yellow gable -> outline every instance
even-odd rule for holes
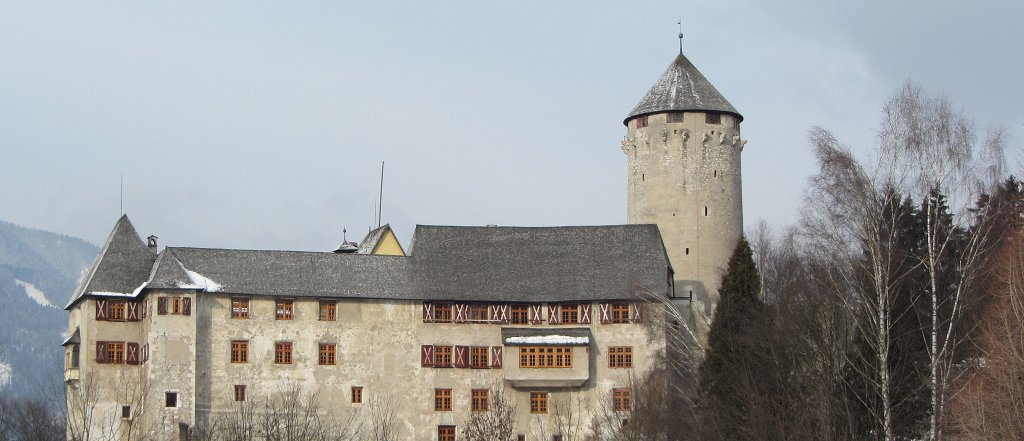
[[[385,230],[383,235],[374,248],[371,254],[378,255],[384,255],[405,256],[404,250],[390,228]]]

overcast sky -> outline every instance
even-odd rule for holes
[[[383,220],[392,224],[406,247],[416,224],[545,226],[625,223],[626,163],[620,147],[625,131],[622,120],[678,53],[677,20],[683,18],[685,53],[745,118],[742,125],[745,221],[749,228],[762,218],[777,228],[794,222],[815,164],[805,135],[812,125],[823,125],[849,145],[865,149],[873,143],[882,102],[909,78],[973,115],[979,131],[998,124],[1008,127],[1015,156],[1024,142],[1024,50],[1024,2],[1008,1],[599,1],[433,2],[21,2],[0,0],[0,220],[70,234],[101,245],[120,213],[120,179],[124,177],[123,206],[142,236],[157,234],[162,245],[270,249],[331,250],[341,241],[344,227],[357,242],[374,222],[381,161],[385,161]]]

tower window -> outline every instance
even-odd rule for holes
[[[178,396],[177,392],[165,392],[165,407],[169,408],[173,408],[177,407]]]
[[[234,385],[234,401],[238,402],[242,402],[246,401],[246,385]]]
[[[721,123],[721,114],[715,113],[707,113],[706,116],[706,124],[711,124],[720,125]]]
[[[648,117],[646,116],[641,116],[636,119],[636,127],[639,128],[648,127]]]
[[[689,255],[689,251],[690,251],[689,247],[686,247],[685,250],[685,255]]]
[[[684,116],[685,115],[681,112],[677,112],[673,113],[668,113],[667,116],[667,122],[670,123],[679,123],[683,122]]]
[[[714,170],[713,173],[713,177],[717,177],[717,170]]]
[[[708,216],[708,208],[706,205],[704,208],[704,216]]]

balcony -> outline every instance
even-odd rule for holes
[[[502,339],[505,349],[503,353],[503,361],[505,380],[510,382],[514,388],[528,388],[579,387],[589,380],[591,357],[589,348],[592,338],[589,328],[502,328]]]

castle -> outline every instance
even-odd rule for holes
[[[462,438],[468,419],[505,401],[516,406],[511,428],[520,440],[561,440],[567,424],[563,410],[574,407],[628,413],[635,399],[632,381],[656,365],[667,350],[666,335],[679,329],[675,312],[697,304],[697,318],[706,317],[715,303],[718,280],[742,228],[739,124],[742,118],[681,53],[624,121],[628,131],[622,147],[628,159],[628,226],[500,227],[417,226],[406,253],[387,226],[374,230],[360,244],[344,243],[331,253],[158,247],[155,236],[143,241],[126,215],[119,220],[68,305],[69,325],[65,349],[65,377],[68,393],[69,439],[187,439],[198,431],[251,424],[256,402],[269,403],[289,393],[315,400],[316,410],[334,419],[375,425],[385,418],[402,439],[451,441]],[[571,425],[588,426],[589,414],[583,413]]]

